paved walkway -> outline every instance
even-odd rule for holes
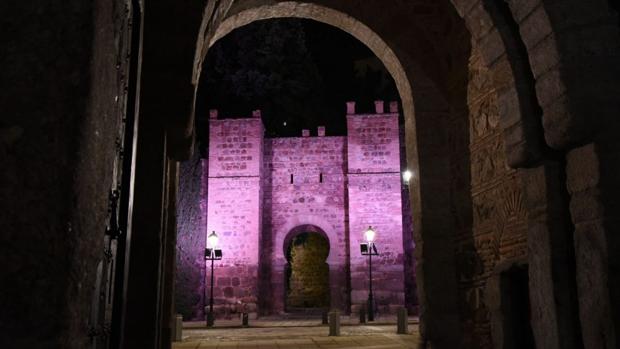
[[[320,325],[320,320],[254,320],[249,328],[241,328],[238,321],[218,320],[214,329],[206,329],[203,323],[184,323],[183,341],[173,344],[173,349],[202,349],[206,348],[249,349],[310,349],[314,348],[349,349],[387,349],[414,348],[418,338],[418,329],[416,319],[411,319],[409,327],[410,334],[404,335],[397,335],[395,321],[384,319],[372,324],[361,325],[350,319],[342,318],[341,337],[328,337],[329,328],[325,325]]]

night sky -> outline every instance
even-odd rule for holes
[[[294,19],[274,19],[255,22],[234,31],[216,43],[209,51],[201,77],[196,114],[198,142],[203,154],[206,146],[208,109],[218,109],[221,117],[248,117],[253,109],[261,109],[267,137],[301,136],[301,129],[306,128],[311,129],[311,135],[316,135],[316,127],[322,125],[327,126],[327,135],[346,135],[345,101],[357,101],[357,112],[369,112],[374,109],[373,100],[400,100],[393,80],[382,64],[367,47],[344,31],[312,20]]]

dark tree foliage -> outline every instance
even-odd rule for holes
[[[351,100],[358,101],[358,111],[369,111],[375,99],[398,100],[398,95],[393,80],[370,50],[350,35],[336,28],[310,20],[290,19],[276,19],[255,22],[234,31],[216,43],[209,51],[204,67],[199,88],[197,110],[197,125],[198,140],[203,152],[206,146],[208,109],[218,109],[224,117],[248,117],[253,109],[261,109],[268,136],[301,136],[301,129],[308,128],[314,135],[317,126],[326,125],[328,135],[342,135],[346,134],[345,102]]]
[[[264,122],[267,130],[274,134],[283,134],[289,129],[298,129],[311,127],[313,117],[324,111],[322,103],[325,99],[323,87],[324,83],[317,67],[307,47],[304,29],[299,21],[262,21],[236,30],[213,47],[206,62],[205,80],[207,87],[207,103],[220,109],[228,116],[247,116],[252,109],[261,109],[265,115]],[[285,120],[288,126],[282,125]]]

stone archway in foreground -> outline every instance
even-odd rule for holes
[[[279,18],[301,18],[315,20],[335,27],[348,33],[366,45],[381,61],[393,77],[400,95],[405,122],[408,167],[414,174],[409,187],[409,193],[413,211],[414,233],[417,245],[416,258],[418,259],[416,276],[419,296],[422,337],[438,339],[433,343],[444,343],[449,346],[458,343],[459,333],[454,252],[450,242],[453,231],[451,216],[449,188],[444,184],[450,179],[449,150],[445,145],[438,146],[437,141],[449,137],[445,130],[445,116],[451,112],[446,99],[417,63],[402,51],[397,52],[368,26],[345,13],[320,5],[287,1],[243,10],[222,21],[211,34],[199,39],[194,68],[194,84],[198,84],[202,64],[209,48],[217,41],[235,29],[256,21]],[[422,97],[414,104],[414,94]],[[466,126],[458,132],[467,132]],[[421,138],[418,132],[423,130]],[[436,200],[437,196],[445,199]]]

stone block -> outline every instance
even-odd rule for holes
[[[533,49],[538,43],[551,34],[552,28],[543,6],[538,6],[526,17],[522,20],[520,27],[520,32],[524,42],[528,49]]]
[[[399,112],[399,108],[398,103],[397,101],[391,101],[389,105],[389,112],[392,113],[397,113]]]
[[[340,313],[337,311],[333,311],[329,313],[329,336],[340,336]]]
[[[179,314],[178,313],[175,317],[175,321],[174,334],[173,341],[178,342],[182,341],[182,336],[183,320],[183,316]]]
[[[346,114],[348,115],[352,115],[356,113],[356,103],[352,101],[346,103],[346,110],[347,110]]]
[[[408,334],[408,316],[407,309],[403,307],[399,307],[397,313],[397,333],[400,334]]]
[[[384,112],[384,101],[376,101],[374,102],[375,108],[375,113],[378,114],[383,114]]]

